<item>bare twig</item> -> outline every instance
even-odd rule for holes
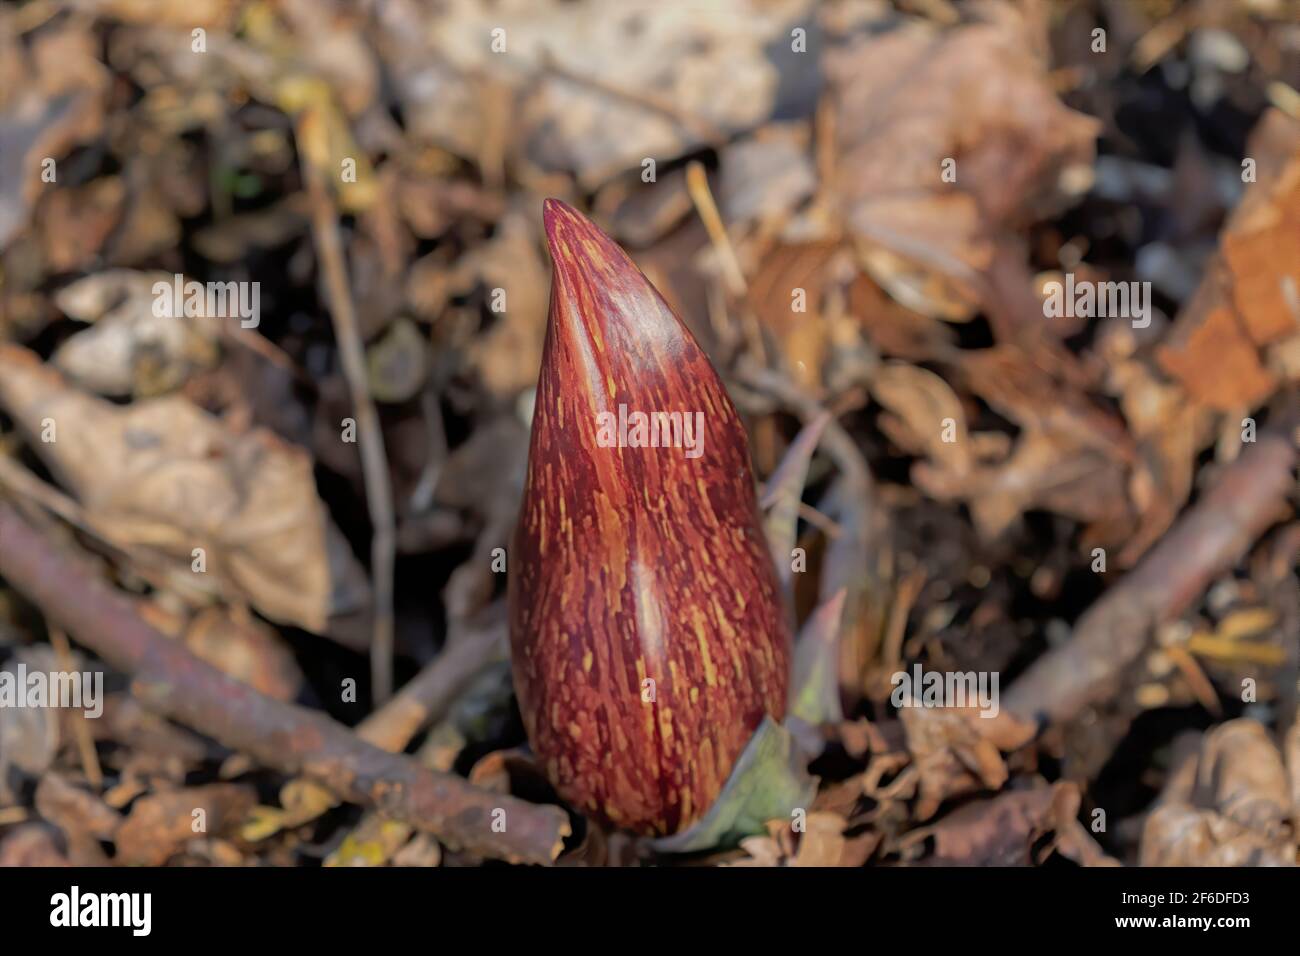
[[[73,717],[73,724],[80,758],[86,778],[97,791],[103,786],[103,776],[94,743],[84,712],[76,711]],[[58,659],[60,668],[67,672],[76,671],[67,635],[57,627],[50,627],[49,632],[50,640]]]
[[[65,552],[50,544],[7,503],[0,502],[0,576],[42,610],[48,620],[132,678],[132,691],[149,709],[178,721],[283,772],[307,776],[350,802],[366,805],[436,835],[442,841],[474,853],[518,862],[549,863],[556,857],[569,830],[566,813],[558,807],[537,805],[477,788],[458,777],[431,772],[403,755],[390,753],[356,738],[348,729],[317,712],[271,699],[198,659],[181,644],[166,638],[140,618],[130,602]]]
[[[369,388],[364,349],[351,296],[335,205],[320,170],[306,157],[301,164],[310,200],[314,242],[328,290],[329,303],[342,364],[357,425],[367,503],[372,529],[371,566],[374,591],[374,619],[371,649],[372,691],[375,702],[383,702],[391,695],[394,633],[393,598],[396,531],[392,492],[381,425]],[[317,121],[314,113],[308,109],[299,120],[299,137],[303,137],[303,126]]]
[[[718,253],[729,292],[735,296],[742,296],[747,292],[748,285],[709,187],[704,167],[696,160],[687,165],[686,178],[688,191],[713,245]]]
[[[1177,616],[1201,594],[1216,575],[1235,564],[1262,532],[1278,518],[1281,506],[1297,486],[1293,472],[1298,459],[1297,443],[1285,428],[1266,432],[1218,477],[1217,481],[1127,576],[1104,595],[1081,618],[1070,641],[1040,657],[1009,690],[1004,707],[1026,718],[1042,716],[1054,721],[1067,721],[1106,695],[1120,673],[1133,664],[1144,651],[1153,626]]]

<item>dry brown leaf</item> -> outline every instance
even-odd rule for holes
[[[499,163],[499,152],[521,150],[543,168],[573,171],[585,187],[594,187],[650,157],[663,164],[708,140],[716,129],[727,135],[755,126],[771,116],[781,78],[764,49],[775,41],[789,43],[789,27],[808,10],[808,0],[716,0],[706,5],[661,4],[653,0],[623,0],[612,17],[595,1],[504,0],[486,8],[475,0],[452,0],[441,9],[436,32],[424,29],[418,4],[386,3],[381,20],[386,42],[382,52],[414,136],[480,161],[489,144],[500,143],[488,165]],[[795,59],[793,72],[816,69],[812,55]]]
[[[106,396],[153,396],[178,388],[196,372],[214,365],[217,359],[217,318],[192,320],[155,316],[153,284],[162,281],[171,289],[173,276],[162,273],[146,273],[127,270],[107,270],[78,280],[60,291],[55,301],[67,316],[92,325],[64,341],[54,353],[53,363],[79,385]]]
[[[0,251],[27,225],[33,204],[58,181],[58,163],[74,144],[98,136],[105,116],[98,103],[109,82],[109,73],[98,60],[98,43],[80,24],[69,20],[33,35],[26,44],[7,23],[0,39],[0,59],[5,60],[5,75],[0,75]],[[6,75],[12,66],[16,75]]]
[[[1038,835],[1051,828],[1055,787],[1039,787],[1031,790],[1014,791],[970,803],[958,808],[935,823],[911,832],[904,838],[903,846],[930,837],[934,838],[934,855],[924,862],[930,865],[983,866],[1030,866],[1032,844]]]
[[[17,867],[59,867],[72,865],[57,847],[57,830],[42,823],[26,823],[9,830],[0,841],[0,868]]]
[[[1035,428],[1023,432],[1006,461],[977,467],[962,481],[952,481],[952,476],[919,462],[913,469],[913,483],[938,500],[962,499],[968,502],[977,528],[986,540],[994,540],[1027,510],[1041,508],[1084,521],[1121,523],[1129,513],[1124,500],[1124,475],[1114,462],[1095,450],[1081,446],[1076,432],[1045,431]]]
[[[1171,775],[1156,805],[1144,822],[1140,848],[1140,864],[1147,866],[1226,866],[1295,865],[1296,850],[1289,821],[1293,810],[1287,774],[1280,753],[1263,725],[1248,719],[1235,719],[1215,727],[1201,738],[1197,749],[1187,754]]]
[[[233,435],[217,419],[175,395],[119,407],[77,391],[25,349],[5,345],[0,348],[0,403],[31,439],[33,447],[59,479],[78,498],[95,528],[123,548],[147,546],[195,568],[195,549],[203,548],[206,573],[271,619],[320,633],[343,600],[354,601],[365,577],[354,560],[330,545],[338,535],[317,495],[309,455],[260,428]]]
[[[1061,105],[1051,86],[1032,31],[1008,4],[984,9],[998,18],[946,29],[912,18],[892,30],[864,35],[826,55],[826,67],[835,96],[838,146],[836,190],[847,205],[847,223],[862,240],[865,269],[899,301],[926,314],[953,320],[969,319],[981,296],[978,276],[992,263],[991,236],[1003,227],[1048,212],[1088,186],[1098,122]],[[946,159],[955,161],[955,183],[941,180]]]
[[[1294,864],[1294,852],[1259,833],[1234,823],[1211,810],[1197,809],[1184,804],[1169,804],[1158,808],[1149,815],[1143,827],[1139,862],[1140,866],[1285,866]]]
[[[1110,346],[1111,359],[1109,387],[1118,394],[1124,417],[1137,441],[1135,471],[1130,478],[1129,490],[1140,523],[1115,559],[1117,567],[1130,567],[1169,528],[1191,493],[1196,455],[1209,425],[1206,409],[1188,400],[1181,386],[1161,380],[1146,361],[1130,357],[1134,347],[1130,329],[1113,325],[1104,341]]]
[[[824,812],[812,812],[806,816],[806,828],[800,836],[798,849],[791,865],[798,867],[825,867],[841,865],[847,843],[844,833],[846,822],[839,814]]]
[[[890,362],[879,368],[869,384],[875,400],[896,416],[893,426],[881,425],[905,450],[928,456],[935,469],[946,474],[945,480],[960,484],[972,470],[974,462],[964,409],[958,396],[942,378],[926,369],[900,362]]]
[[[459,260],[452,282],[453,291],[468,292],[480,283],[484,287],[488,309],[495,321],[485,334],[477,338],[470,350],[471,359],[489,391],[504,403],[511,401],[523,389],[535,384],[540,363],[546,326],[549,280],[538,245],[534,221],[516,209],[504,217],[495,238]]]
[[[1257,126],[1247,147],[1247,156],[1257,161],[1256,179],[1230,217],[1221,235],[1221,253],[1210,263],[1200,287],[1183,309],[1156,356],[1162,368],[1179,382],[1195,400],[1217,411],[1234,411],[1257,407],[1280,385],[1275,369],[1290,376],[1300,369],[1285,358],[1284,347],[1300,334],[1300,121],[1275,109],[1268,111]],[[1269,361],[1261,350],[1271,346],[1273,352],[1284,352],[1279,361]]]
[[[996,411],[1021,426],[1022,431],[1008,455],[978,433],[970,436],[973,453],[982,460],[963,475],[920,462],[913,469],[913,482],[936,499],[968,501],[977,527],[985,539],[995,539],[1028,509],[1048,510],[1127,535],[1132,532],[1130,509],[1125,495],[1126,467],[1134,458],[1133,442],[1119,420],[1093,406],[1082,394],[1052,377],[1014,344],[961,353],[960,378]],[[1107,537],[1101,544],[1116,543]]]
[[[111,840],[122,822],[122,817],[98,796],[71,783],[54,771],[43,776],[35,794],[35,809],[44,819],[62,830],[69,860],[76,866],[106,866],[110,863],[99,842]]]
[[[160,866],[182,849],[188,840],[233,833],[256,803],[256,793],[252,787],[235,784],[211,784],[205,786],[186,788],[142,797],[135,801],[127,818],[117,830],[115,841],[117,850],[116,861],[125,865]]]
[[[836,247],[835,242],[822,241],[794,244],[778,244],[766,253],[750,281],[748,299],[760,321],[769,329],[779,344],[781,354],[789,366],[792,378],[806,388],[817,389],[822,381],[822,368],[827,348],[828,329],[821,313],[823,290],[829,259]],[[796,290],[802,293],[802,311],[796,311]]]
[[[1170,335],[1157,351],[1157,358],[1163,370],[1179,382],[1193,399],[1216,410],[1225,411],[1257,407],[1277,388],[1277,379],[1265,366],[1259,354],[1247,337],[1235,311],[1227,305],[1210,306],[1205,303],[1222,302],[1228,281],[1223,275],[1221,265],[1212,265],[1209,270],[1209,276],[1184,310]]]
[[[1286,833],[1286,822],[1291,815],[1289,783],[1281,755],[1264,726],[1252,720],[1240,719],[1221,724],[1204,735],[1193,803],[1214,808],[1224,817],[1272,838]]]
[[[768,127],[763,131],[764,135],[746,138],[727,147],[720,158],[721,179],[719,189],[719,203],[724,219],[729,225],[753,220],[778,221],[788,216],[813,193],[816,183],[815,171],[805,138],[789,127]]]
[[[929,819],[947,798],[984,789],[997,790],[1008,780],[1008,771],[999,751],[1013,751],[1033,738],[1035,728],[1002,711],[992,718],[985,718],[974,708],[930,708],[917,706],[903,708],[898,712],[907,737],[907,746],[919,776],[919,800],[915,815],[918,820]]]
[[[992,866],[1025,866],[1039,863],[1053,852],[1059,852],[1083,865],[1118,865],[1117,861],[1105,855],[1077,819],[1081,798],[1077,784],[1061,782],[1049,786],[1039,785],[1030,789],[1013,791],[963,805],[933,824],[909,832],[899,842],[900,849],[934,838],[934,854],[923,861],[925,865]],[[1035,852],[1035,844],[1050,833],[1051,840]]]
[[[868,276],[859,274],[849,288],[849,310],[858,321],[871,343],[885,355],[914,362],[925,362],[948,358],[954,351],[955,337],[951,328],[924,314],[908,309],[889,296]]]

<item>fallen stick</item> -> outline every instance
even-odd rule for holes
[[[360,740],[392,753],[400,753],[417,734],[443,715],[459,695],[495,660],[504,659],[508,652],[504,603],[487,609],[484,621],[453,623],[448,644],[435,659],[385,703],[360,722],[353,731]],[[338,804],[338,799],[327,787],[316,784],[309,787],[300,787],[293,801],[293,810],[282,819],[281,827],[298,827],[318,818]]]
[[[1020,717],[1067,721],[1105,696],[1120,674],[1142,655],[1153,627],[1178,615],[1203,593],[1215,576],[1234,566],[1256,540],[1278,517],[1288,494],[1296,490],[1297,443],[1291,428],[1265,432],[1219,475],[1213,486],[1119,583],[1105,593],[1080,619],[1069,642],[1044,654],[1015,682],[1004,697],[1004,707]]]
[[[429,832],[451,846],[482,855],[521,863],[549,863],[557,856],[569,831],[567,816],[560,807],[537,805],[477,788],[458,777],[431,772],[401,754],[392,754],[361,740],[343,726],[312,710],[273,700],[211,667],[143,621],[125,598],[67,553],[44,539],[10,504],[0,501],[0,576],[40,608],[49,623],[59,627],[132,679],[132,692],[145,706],[283,772],[302,775],[320,783],[349,802],[366,805]]]

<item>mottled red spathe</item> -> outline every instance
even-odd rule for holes
[[[620,827],[644,833],[671,834],[700,817],[715,800],[745,744],[765,713],[780,719],[784,714],[789,668],[789,633],[759,518],[745,432],[712,366],[689,332],[619,246],[573,208],[547,199],[543,213],[554,269],[549,322],[536,399],[525,494],[510,556],[511,639],[514,679],[529,737],[557,790],[579,810]],[[616,412],[621,402],[633,411],[703,413],[703,454],[689,459],[680,447],[601,447],[596,439],[599,412]]]

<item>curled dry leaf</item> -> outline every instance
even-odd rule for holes
[[[117,862],[127,865],[160,866],[182,849],[188,840],[233,833],[256,803],[256,793],[252,787],[235,784],[211,784],[205,786],[186,788],[140,797],[132,806],[129,814],[116,833]]]
[[[1008,780],[1008,771],[1000,752],[1014,750],[1029,742],[1036,732],[1033,725],[1019,720],[1006,712],[983,718],[977,708],[935,708],[916,706],[902,708],[899,713],[906,735],[906,743],[919,777],[917,819],[928,819],[950,797],[985,789],[998,790]]]
[[[779,243],[765,253],[749,283],[748,300],[757,317],[776,339],[794,380],[806,389],[815,390],[820,387],[829,344],[829,327],[822,314],[822,303],[829,264],[837,244],[829,241],[811,241],[800,243]],[[797,294],[802,296],[803,302],[794,301]]]
[[[816,174],[807,143],[792,129],[785,127],[768,128],[769,135],[744,139],[729,146],[722,152],[719,203],[725,221],[730,224],[760,220],[779,221],[791,214],[803,201],[813,194],[816,186]]]
[[[927,838],[934,838],[934,853],[924,860],[925,865],[989,866],[1025,866],[1037,863],[1055,850],[1085,865],[1116,865],[1100,849],[1076,818],[1080,802],[1078,787],[1071,783],[1061,783],[1013,791],[963,805],[933,824],[907,833],[899,843],[904,848]],[[1049,833],[1053,839],[1036,854],[1035,845]]]
[[[49,468],[78,497],[95,529],[124,548],[149,546],[197,570],[201,559],[205,573],[219,580],[223,589],[242,597],[270,619],[321,633],[331,614],[351,609],[364,586],[364,575],[350,554],[338,550],[338,536],[316,492],[311,461],[306,453],[260,428],[233,435],[219,420],[175,395],[118,406],[77,391],[23,348],[0,346],[0,404],[24,431]]]
[[[48,161],[62,159],[74,144],[99,135],[105,112],[98,108],[100,98],[110,85],[110,75],[98,58],[99,48],[95,38],[77,21],[69,19],[23,37],[12,21],[5,22],[0,40],[0,59],[6,64],[0,72],[0,251],[27,225],[33,205],[50,184]]]
[[[55,364],[80,386],[106,396],[149,396],[168,392],[182,385],[196,372],[213,366],[218,358],[216,318],[188,320],[154,314],[154,282],[164,282],[170,290],[174,277],[163,273],[145,273],[126,270],[109,270],[80,279],[61,290],[55,300],[67,316],[93,325],[63,342],[52,357]]]
[[[967,500],[978,529],[987,540],[997,537],[1026,511],[1040,508],[1105,527],[1130,531],[1130,510],[1125,493],[1126,466],[1133,458],[1132,441],[1114,417],[1092,406],[1082,394],[1038,369],[1027,354],[1013,345],[963,353],[960,372],[973,390],[999,412],[1023,428],[1008,455],[977,433],[971,436],[979,460],[964,477],[920,462],[913,470],[913,481],[925,492],[941,500]]]
[[[821,867],[841,865],[847,842],[844,834],[845,820],[835,813],[814,812],[807,815],[805,829],[800,838],[797,853],[791,865],[802,867]]]
[[[1171,525],[1191,493],[1196,453],[1207,428],[1208,413],[1204,407],[1189,400],[1182,386],[1161,379],[1147,360],[1133,355],[1137,345],[1131,330],[1123,326],[1110,326],[1102,335],[1103,347],[1112,359],[1109,388],[1118,393],[1124,417],[1137,441],[1135,471],[1129,486],[1139,524],[1115,561],[1119,567],[1130,567]]]
[[[960,400],[948,383],[931,371],[901,362],[891,362],[879,368],[870,383],[872,395],[890,413],[882,417],[881,428],[906,451],[926,455],[935,469],[946,474],[945,480],[960,484],[974,466],[971,442],[968,435],[965,413]]]
[[[1293,810],[1288,777],[1281,755],[1263,726],[1249,719],[1237,719],[1218,726],[1203,736],[1198,747],[1173,774],[1142,829],[1139,864],[1146,866],[1232,866],[1295,865],[1296,851],[1290,824]]]
[[[124,819],[98,796],[73,784],[54,771],[43,776],[35,794],[35,807],[41,817],[62,830],[69,860],[76,865],[91,866],[107,866],[109,861],[99,842],[111,840]]]
[[[1032,30],[1008,4],[996,7],[997,18],[946,29],[912,17],[890,30],[862,35],[826,55],[826,67],[836,99],[837,162],[835,187],[846,203],[848,225],[861,240],[865,269],[899,301],[926,314],[953,320],[969,319],[981,297],[979,277],[992,261],[992,240],[999,230],[1049,212],[1074,198],[1090,184],[1097,121],[1066,108],[1054,94]],[[953,177],[943,179],[946,162]]]
[[[1200,809],[1183,804],[1168,804],[1153,811],[1147,818],[1143,828],[1139,861],[1140,866],[1294,866],[1295,858],[1294,850],[1284,846],[1258,832],[1239,825],[1211,810]]]
[[[909,832],[899,844],[906,847],[928,838],[934,838],[934,853],[924,861],[928,865],[985,866],[1025,866],[1031,863],[1031,847],[1036,837],[1050,827],[1054,787],[1040,787],[1032,789],[1009,792],[961,806],[935,823]]]
[[[1252,720],[1240,719],[1222,724],[1206,733],[1203,739],[1193,800],[1196,805],[1214,807],[1220,814],[1236,823],[1274,837],[1287,833],[1286,821],[1290,818],[1289,784],[1281,755],[1264,726]]]

